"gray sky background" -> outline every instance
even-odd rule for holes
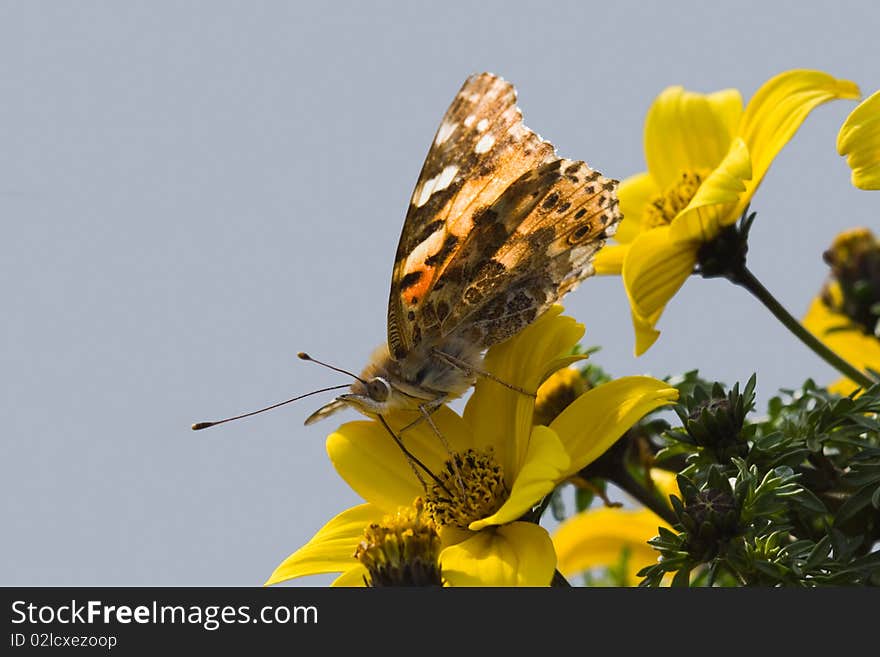
[[[299,349],[357,371],[383,337],[391,264],[409,196],[440,118],[465,77],[490,69],[516,84],[527,125],[555,144],[559,152],[620,178],[643,170],[642,127],[650,101],[668,84],[701,91],[737,86],[747,99],[768,77],[788,68],[818,68],[858,82],[866,95],[880,87],[877,5],[869,2],[811,6],[766,2],[347,3],[3,2],[0,6],[0,290],[5,310],[0,348],[3,451],[0,466],[3,585],[260,585],[278,563],[338,512],[360,501],[331,469],[323,442],[336,420],[306,428],[301,423],[323,397],[207,432],[191,433],[191,422],[234,414],[344,380],[294,357]],[[835,374],[786,332],[747,293],[719,280],[690,279],[661,319],[662,338],[646,356],[635,360],[628,308],[619,278],[592,278],[565,300],[568,312],[587,325],[586,344],[604,348],[594,359],[616,375],[649,373],[660,376],[699,367],[705,376],[733,383],[757,371],[760,400],[809,376],[828,382]],[[816,111],[771,168],[756,198],[750,266],[796,315],[802,314],[826,275],[820,254],[839,230],[856,225],[876,225],[880,196],[851,188],[848,169],[834,149],[837,130],[854,103],[839,102]],[[315,577],[302,584],[325,584],[331,577]]]

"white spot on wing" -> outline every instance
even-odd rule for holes
[[[452,134],[455,130],[458,124],[456,123],[445,123],[444,121],[441,125],[437,133],[435,141],[435,145],[442,145]]]
[[[444,168],[441,173],[434,177],[425,181],[413,194],[413,202],[416,207],[422,207],[429,199],[433,193],[446,189],[453,180],[459,169],[457,165],[449,165]]]
[[[413,251],[407,256],[407,266],[404,270],[404,274],[423,268],[425,259],[438,252],[442,246],[446,232],[445,226],[441,226],[424,241],[415,247]]]
[[[463,122],[465,127],[470,128],[474,123],[476,119],[476,117],[472,114],[465,118],[464,122]]]
[[[489,120],[484,118],[477,123],[476,127],[477,131],[481,133],[485,131],[489,124]]]
[[[424,181],[421,187],[416,190],[413,195],[413,204],[417,207],[422,207],[430,197],[433,192],[433,186],[435,182],[434,178]]]
[[[438,177],[434,188],[434,192],[440,191],[448,187],[453,180],[459,169],[459,167],[455,165],[446,166]]]
[[[487,152],[491,148],[495,141],[495,137],[490,134],[486,134],[478,141],[475,147],[475,153],[480,154]]]

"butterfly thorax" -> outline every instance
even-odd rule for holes
[[[385,413],[398,410],[417,410],[422,406],[445,402],[459,397],[465,393],[475,381],[474,369],[479,369],[482,361],[481,351],[468,341],[452,339],[440,345],[426,343],[412,350],[399,360],[392,357],[387,346],[383,345],[376,350],[361,375],[362,381],[356,381],[351,388],[351,394],[342,396],[345,401],[369,413]]]

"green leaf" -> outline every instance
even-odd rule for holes
[[[869,484],[860,489],[845,502],[841,506],[838,510],[835,519],[835,525],[839,526],[853,517],[863,509],[872,503],[872,499],[875,493],[875,485]]]
[[[575,487],[575,505],[577,512],[584,511],[590,507],[595,498],[595,494],[594,491],[580,487]],[[596,483],[595,481],[591,480],[591,483]]]
[[[671,583],[671,587],[689,587],[690,583],[690,569],[688,566],[677,571]]]
[[[561,492],[562,487],[560,486],[552,491],[549,503],[549,507],[553,518],[558,522],[562,522],[566,517],[566,512],[564,503]]]
[[[831,551],[831,538],[827,535],[821,538],[815,545],[802,567],[804,571],[808,572],[815,569],[827,559]]]
[[[759,571],[775,579],[782,579],[785,572],[784,568],[777,564],[761,560],[756,560],[752,562],[753,567]]]
[[[792,499],[807,510],[820,515],[828,514],[828,510],[825,505],[812,491],[807,488],[802,488],[799,492],[792,496]]]

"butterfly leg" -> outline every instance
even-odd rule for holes
[[[424,421],[427,422],[433,432],[438,438],[446,451],[450,456],[450,462],[459,489],[464,495],[465,489],[463,478],[453,452],[449,443],[432,418],[432,414],[442,406],[446,402],[446,397],[439,397],[422,404],[418,407],[420,414],[418,418],[401,429],[400,434]]]
[[[454,454],[447,440],[431,417],[433,413],[439,409],[447,400],[445,396],[441,396],[417,406],[421,415],[398,431],[401,436],[404,432],[416,426],[422,422],[427,422],[433,432],[438,438],[447,452],[450,456],[450,462],[460,491],[464,494],[465,490],[463,479]]]
[[[426,420],[425,412],[432,415],[442,405],[443,401],[439,401],[441,403],[429,402],[421,406],[419,406],[420,414],[417,418],[400,429],[399,432],[401,435],[405,432],[417,426]]]
[[[441,397],[421,405],[419,407],[423,419],[428,423],[432,430],[442,443],[446,451],[450,456],[450,463],[457,482],[458,487],[463,496],[466,495],[466,491],[463,478],[459,467],[456,460],[456,456],[452,450],[447,440],[431,417],[434,412],[441,407],[445,400],[445,397]]]
[[[442,481],[434,474],[413,454],[406,448],[401,439],[394,431],[382,415],[378,415],[377,417],[406,457],[411,468],[425,491],[429,490],[426,482],[419,469],[423,470],[440,488],[444,490],[451,496],[451,492],[446,487]]]
[[[496,376],[490,372],[474,367],[470,364],[456,357],[441,351],[435,348],[432,352],[435,357],[450,365],[459,369],[471,376],[476,376],[486,378],[494,381],[507,388],[536,399],[536,393],[506,382]]]

